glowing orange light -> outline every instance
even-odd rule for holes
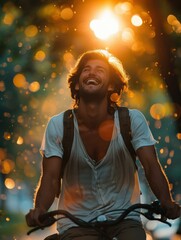
[[[177,133],[176,137],[177,135],[177,139],[181,140],[181,133]]]
[[[132,24],[137,27],[141,26],[143,23],[143,22],[142,18],[138,15],[133,15],[131,19]]]
[[[22,145],[24,141],[22,137],[20,135],[17,140],[17,144],[20,145]]]
[[[159,120],[165,117],[166,113],[166,110],[163,104],[157,103],[155,104],[153,104],[150,109],[150,113],[152,117],[153,118],[157,120]]]
[[[171,13],[169,16],[168,14],[167,21],[170,25],[173,25],[174,21],[178,19],[173,15]]]
[[[11,189],[13,189],[15,187],[15,183],[13,179],[9,178],[6,178],[5,180],[5,184],[6,188]]]
[[[168,148],[164,147],[165,148],[160,149],[160,154],[164,157],[166,157],[168,154]]]
[[[74,64],[75,60],[73,55],[69,52],[67,52],[63,55],[63,59],[65,63],[66,68],[69,70],[71,69]]]
[[[34,56],[36,60],[41,62],[45,59],[46,55],[44,51],[40,50],[36,52],[35,56]]]
[[[3,161],[2,160],[1,169],[2,167],[1,172],[4,174],[8,174],[14,169],[15,165],[13,161],[9,159],[7,159]]]
[[[71,8],[67,7],[66,7],[64,8],[63,8],[60,15],[63,20],[70,20],[73,16],[73,12]]]
[[[21,124],[24,122],[24,119],[22,115],[21,115],[17,117],[17,122]]]
[[[4,81],[0,81],[0,92],[6,91],[5,90],[5,86]]]
[[[25,75],[20,73],[19,73],[15,75],[13,79],[13,81],[14,85],[18,88],[26,88],[27,84]]]
[[[34,25],[30,25],[27,27],[26,28],[24,32],[26,36],[31,38],[36,36],[38,32],[38,28]]]
[[[5,15],[3,20],[4,24],[9,25],[11,25],[12,24],[14,20],[14,16],[10,13],[6,13],[6,15]]]
[[[118,94],[119,93],[115,93],[111,94],[110,98],[112,102],[118,102],[120,98]]]
[[[167,22],[171,25],[173,30],[177,33],[181,33],[181,24],[179,20],[173,15],[169,14],[171,15],[168,15],[167,20]]]
[[[10,220],[10,218],[8,217],[6,217],[6,222],[9,222]]]
[[[104,40],[108,39],[111,36],[115,34],[119,31],[119,25],[118,21],[111,11],[107,10],[105,10],[98,19],[93,19],[90,23],[90,27],[91,29],[94,33],[97,38]]]
[[[174,150],[171,150],[169,154],[170,157],[173,157],[175,153]]]
[[[4,132],[4,139],[6,140],[10,140],[11,138],[11,134],[8,132]]]
[[[124,3],[120,3],[116,4],[115,9],[116,13],[120,14],[124,14],[128,12],[132,9],[132,4],[129,2],[122,2]]]
[[[122,32],[122,37],[123,41],[124,41],[128,43],[129,42],[133,42],[134,38],[134,33],[132,29],[131,28],[127,28],[123,30],[125,31]]]
[[[171,165],[172,161],[172,159],[170,158],[167,159],[167,164],[170,165]]]
[[[35,81],[30,84],[29,85],[29,90],[32,92],[36,92],[40,89],[40,85],[39,82]]]
[[[103,122],[99,128],[99,133],[100,137],[106,141],[110,141],[112,137],[112,122],[114,121],[110,120],[106,120],[108,121]]]

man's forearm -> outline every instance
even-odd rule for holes
[[[146,177],[148,181],[151,188],[151,189],[155,195],[160,201],[163,204],[171,203],[173,201],[169,186],[169,183],[167,178],[163,170],[160,165],[160,168],[156,169],[154,169],[154,171],[147,173],[146,172]]]
[[[40,184],[39,184],[35,193],[34,200],[34,208],[39,208],[47,211],[51,206],[55,198],[56,193],[55,192],[55,187],[51,182],[47,181],[44,180],[46,179],[41,179]]]

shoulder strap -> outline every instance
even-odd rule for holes
[[[73,114],[71,109],[68,109],[68,110],[64,112],[63,123],[63,136],[62,143],[64,151],[62,159],[63,159],[63,163],[61,177],[63,177],[63,173],[65,166],[69,159],[72,146],[74,134],[74,129]]]
[[[126,146],[128,149],[135,164],[136,166],[136,154],[131,142],[132,137],[131,134],[131,123],[130,119],[129,112],[128,108],[124,107],[119,107],[121,108],[118,108],[119,119],[120,127],[120,131],[121,133]]]

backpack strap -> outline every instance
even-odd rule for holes
[[[137,169],[136,162],[136,154],[131,142],[132,138],[131,133],[131,123],[129,113],[129,111],[127,107],[119,107],[118,109],[119,121],[120,127],[120,131],[122,135],[124,142],[126,146],[129,151],[132,158]]]
[[[61,177],[63,177],[64,168],[65,168],[67,162],[68,162],[70,155],[73,141],[74,133],[74,127],[73,114],[71,109],[69,109],[64,112],[63,121],[63,136],[62,143],[64,151],[62,159],[63,159],[63,163],[62,168]]]

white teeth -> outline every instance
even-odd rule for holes
[[[86,84],[92,84],[96,85],[100,83],[95,79],[88,79],[86,82]]]

